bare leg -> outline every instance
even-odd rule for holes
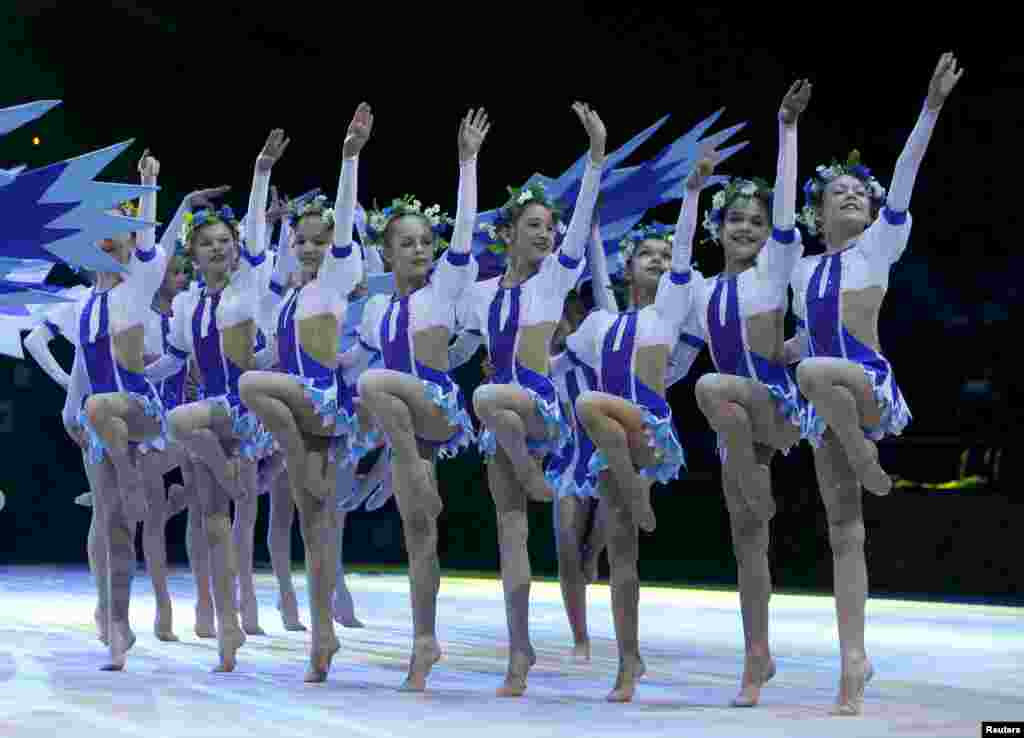
[[[147,416],[137,400],[125,393],[105,393],[90,395],[85,404],[85,409],[93,427],[107,448],[107,454],[117,473],[117,482],[123,505],[122,513],[131,521],[141,521],[146,515],[146,490],[142,474],[137,466],[134,452],[128,444],[145,440],[158,435],[160,431],[159,421],[155,418]]]
[[[632,517],[634,502],[624,495],[610,473],[602,472],[599,481],[602,497],[608,500],[608,512],[606,520],[613,616],[619,652],[619,670],[615,686],[606,698],[610,702],[628,702],[633,699],[637,680],[643,676],[646,669],[639,653],[638,630],[639,581],[638,572],[638,527]]]
[[[735,707],[752,707],[758,703],[761,687],[775,675],[775,663],[771,656],[769,645],[769,603],[772,585],[767,554],[769,543],[769,522],[750,507],[732,470],[727,468],[723,473],[723,488],[729,512],[734,553],[737,562],[738,584],[745,641],[745,662],[740,691],[730,704]]]
[[[226,453],[221,443],[215,441],[230,439],[234,437],[231,418],[223,406],[201,401],[178,406],[168,414],[168,424],[172,437],[192,455],[205,465],[219,486],[235,498],[244,496],[238,459]]]
[[[304,488],[293,483],[292,487],[296,500],[304,543],[312,638],[310,665],[305,678],[306,682],[325,682],[332,660],[340,647],[334,628],[331,610],[337,554],[337,541],[334,499],[322,500]]]
[[[864,642],[865,616],[868,582],[864,550],[865,532],[862,513],[860,485],[836,435],[830,431],[825,434],[821,447],[814,450],[815,466],[829,524],[829,538],[833,554],[834,581],[838,627],[842,664],[842,673],[834,715],[858,715],[862,711],[864,686],[873,675],[873,668],[867,657]]]
[[[528,437],[538,440],[547,438],[548,431],[537,411],[533,397],[520,387],[509,385],[486,384],[478,387],[473,396],[474,408],[482,423],[494,433],[498,446],[504,450],[511,462],[510,472],[530,497],[538,501],[552,501],[555,493],[547,484],[539,459],[531,455],[526,442]]]
[[[842,359],[814,357],[800,363],[796,372],[800,389],[814,405],[817,411],[833,431],[842,447],[856,478],[869,491],[877,495],[885,495],[891,491],[892,481],[879,465],[877,448],[874,443],[865,438],[862,427],[876,425],[881,422],[879,410],[869,381],[858,364]]]
[[[217,626],[218,646],[220,662],[213,672],[232,672],[236,666],[236,653],[245,641],[245,635],[240,626],[236,604],[237,578],[236,554],[231,538],[229,511],[229,498],[226,492],[217,485],[211,473],[204,463],[198,462],[193,465],[193,476],[203,505],[204,523],[210,555]]]
[[[105,525],[105,512],[98,491],[102,478],[99,465],[90,464],[83,453],[83,463],[93,497],[93,502],[87,547],[90,571],[92,572],[97,590],[97,606],[94,614],[98,638],[104,645],[109,645],[109,571]]]
[[[588,391],[581,394],[576,401],[577,414],[595,445],[607,457],[609,470],[619,488],[625,491],[626,497],[634,507],[631,516],[644,531],[654,531],[656,524],[656,519],[650,503],[650,481],[642,477],[635,469],[653,463],[653,454],[648,444],[640,408],[632,403],[616,396],[605,393]]]
[[[558,572],[563,601],[574,641],[572,660],[578,663],[591,662],[591,651],[587,625],[586,600],[586,584],[581,556],[581,549],[589,515],[590,500],[573,496],[564,496],[555,503],[556,546],[558,555]]]
[[[364,624],[354,615],[354,602],[345,579],[343,543],[347,513],[339,511],[336,514],[338,539],[337,540],[338,558],[337,563],[335,593],[333,607],[334,619],[336,623],[348,628],[363,628]],[[355,467],[351,465],[345,468],[350,471],[350,476],[354,477]]]
[[[265,635],[265,631],[260,627],[258,601],[255,593],[253,553],[256,521],[258,513],[258,495],[252,494],[234,501],[233,543],[238,556],[240,612],[243,630],[248,635]],[[241,459],[240,474],[252,478],[256,476],[256,463],[249,460]],[[249,489],[255,488],[255,482],[250,478],[247,483],[243,483],[243,487]]]
[[[529,599],[531,579],[531,570],[527,546],[528,528],[526,493],[514,475],[511,459],[500,446],[494,457],[487,465],[488,481],[497,514],[501,571],[509,635],[509,662],[504,684],[496,691],[499,697],[517,697],[525,694],[529,669],[536,663],[536,655],[529,638]]]
[[[271,556],[271,564],[279,586],[279,599],[278,606],[285,629],[289,631],[305,631],[306,627],[301,623],[298,612],[297,599],[292,580],[291,567],[291,529],[295,511],[287,472],[281,471],[270,483],[270,522],[268,528],[268,546]]]
[[[165,528],[168,515],[163,476],[168,461],[162,452],[152,451],[139,457],[139,465],[144,479],[147,498],[147,513],[143,526],[143,549],[156,600],[156,617],[153,632],[160,641],[173,642],[180,640],[173,632],[172,605],[168,587],[167,560]]]
[[[798,437],[798,429],[781,419],[771,394],[764,385],[749,378],[718,374],[706,374],[699,379],[696,388],[697,403],[713,429],[718,432],[727,449],[722,472],[738,484],[749,508],[761,520],[770,521],[777,509],[772,496],[770,466],[755,457],[755,439],[773,440],[781,434],[790,433],[790,444]]]
[[[123,507],[123,496],[116,483],[117,473],[109,460],[104,459],[95,471],[99,487],[96,491],[101,499],[99,507],[104,516],[108,560],[109,564],[108,599],[110,611],[109,642],[110,661],[101,669],[105,671],[122,671],[125,665],[127,653],[134,644],[136,638],[129,624],[129,610],[131,586],[136,566],[135,538],[136,522],[126,518]]]
[[[582,559],[581,563],[585,582],[589,584],[595,583],[598,577],[600,553],[606,549],[606,541],[604,536],[606,527],[607,509],[607,502],[603,499],[594,500],[592,511],[593,519],[589,526],[589,531],[585,539],[582,549]]]
[[[186,530],[186,547],[196,586],[195,633],[199,638],[216,638],[214,607],[212,595],[212,575],[208,537],[204,525],[204,515],[193,483],[192,487],[193,497],[188,506],[188,526]]]

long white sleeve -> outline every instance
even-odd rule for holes
[[[242,250],[242,256],[252,268],[258,266],[264,260],[267,236],[266,205],[268,196],[271,172],[254,168],[252,184],[246,217],[246,241]]]
[[[335,206],[334,246],[325,254],[318,276],[321,281],[337,290],[340,295],[346,299],[360,282],[363,275],[362,250],[353,248],[352,236],[357,185],[358,165],[358,157],[343,160]]]
[[[903,213],[908,210],[913,188],[920,165],[931,138],[939,110],[932,111],[924,104],[920,115],[897,161],[893,178],[887,199],[887,208],[895,213]]]
[[[460,164],[458,202],[455,229],[451,245],[436,265],[435,272],[431,279],[431,287],[440,300],[452,303],[457,303],[467,286],[475,281],[478,273],[478,264],[471,256],[471,247],[477,208],[476,157]]]
[[[673,237],[671,272],[682,275],[691,269],[693,244],[697,220],[699,197],[699,193],[686,188]]]
[[[80,352],[76,351],[64,406],[62,412],[62,419],[66,428],[72,428],[78,424],[78,414],[82,406],[84,399],[91,389],[84,364],[84,358]]]
[[[343,158],[335,204],[335,217],[334,246],[343,247],[350,245],[352,241],[357,194],[358,168],[359,157]]]
[[[573,215],[560,248],[561,255],[575,262],[579,262],[584,256],[585,245],[589,235],[591,222],[599,191],[604,161],[596,163],[588,156],[584,174],[574,208]]]
[[[592,293],[596,307],[611,312],[616,312],[618,308],[612,286],[607,264],[607,258],[600,232],[600,225],[595,219],[591,231],[588,248],[588,257],[591,269],[592,283]]]
[[[47,325],[41,324],[34,328],[24,340],[24,346],[43,371],[56,383],[66,390],[72,377],[63,370],[50,351],[49,344],[56,337]]]
[[[772,222],[775,230],[785,232],[791,231],[795,225],[795,216],[797,181],[797,125],[788,126],[779,120],[779,150],[776,179],[774,189]]]
[[[157,191],[150,191],[142,194],[140,198],[140,219],[150,222],[155,222],[157,213]],[[141,230],[137,236],[137,247],[145,252],[151,252],[156,244],[155,226]],[[150,185],[156,185],[156,178],[154,176],[148,183],[144,177],[141,184]]]

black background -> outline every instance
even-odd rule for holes
[[[159,218],[169,219],[184,192],[200,187],[232,184],[231,205],[244,212],[253,162],[270,128],[283,127],[293,142],[274,172],[274,183],[291,195],[316,186],[335,193],[343,133],[358,102],[370,102],[377,120],[360,166],[359,200],[365,204],[412,192],[453,212],[457,177],[455,127],[468,107],[485,106],[495,124],[479,160],[480,209],[502,203],[505,185],[519,185],[534,171],[555,176],[585,151],[588,139],[569,107],[576,98],[591,103],[607,124],[610,150],[669,112],[673,118],[633,158],[647,158],[715,109],[727,107],[720,125],[750,121],[742,136],[753,145],[727,164],[728,173],[773,178],[776,154],[776,109],[790,82],[804,76],[814,82],[814,95],[800,128],[800,183],[819,164],[858,148],[884,184],[916,119],[936,60],[951,48],[967,71],[941,115],[911,201],[915,220],[909,250],[894,269],[880,325],[882,341],[915,417],[903,439],[882,444],[883,464],[896,475],[926,482],[953,479],[964,441],[973,436],[960,394],[965,380],[990,375],[996,397],[980,429],[1006,447],[1001,483],[979,491],[940,494],[901,490],[886,499],[865,499],[872,590],[1006,598],[1016,595],[1021,558],[1010,537],[1019,532],[1019,461],[1013,458],[1020,407],[1013,324],[1020,299],[1020,98],[1024,68],[1015,36],[990,15],[973,19],[930,11],[901,18],[882,6],[824,4],[798,13],[729,7],[670,13],[642,10],[596,11],[596,4],[487,3],[453,12],[443,5],[352,9],[349,5],[209,3],[148,10],[145,3],[7,3],[10,15],[0,31],[1,106],[55,97],[64,105],[0,140],[0,166],[39,166],[133,137],[136,145],[102,173],[105,180],[135,180],[135,162],[145,146],[161,161]],[[62,394],[33,363],[0,359],[1,485],[9,499],[0,519],[0,561],[84,561],[88,512],[70,501],[87,488],[79,457],[59,424]],[[654,493],[660,527],[641,542],[641,575],[648,579],[730,584],[735,575],[711,432],[693,402],[693,383],[711,365],[705,355],[670,396],[690,462],[690,476]],[[773,525],[773,568],[781,587],[829,589],[831,560],[808,449],[805,445],[773,466],[781,511]],[[477,458],[468,456],[440,467],[446,504],[440,543],[444,567],[497,570],[494,512]],[[397,514],[391,502],[382,512],[351,515],[345,557],[354,563],[402,562]],[[549,507],[531,511],[531,548],[537,573],[555,573]],[[169,526],[172,559],[183,560],[183,520]],[[705,273],[718,270],[721,256],[710,245],[696,251]],[[651,214],[674,223],[676,204]],[[479,379],[475,367],[466,367],[466,389]],[[70,360],[69,346],[58,346],[58,357]]]

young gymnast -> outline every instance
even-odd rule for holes
[[[814,448],[815,467],[829,525],[842,669],[834,715],[856,715],[862,712],[864,686],[874,673],[864,647],[865,606],[868,586],[864,549],[865,532],[861,504],[861,485],[874,494],[888,494],[892,482],[879,464],[875,440],[902,432],[911,414],[879,343],[878,320],[890,272],[906,248],[912,221],[908,210],[915,179],[941,108],[963,74],[953,53],[942,54],[933,73],[921,113],[898,160],[888,195],[856,155],[845,163],[818,167],[803,189],[808,201],[801,220],[812,235],[819,235],[826,253],[803,258],[792,274],[793,307],[798,319],[798,336],[787,343],[789,359],[802,359],[797,369],[798,386],[809,402],[803,418],[804,432]]]
[[[783,332],[790,277],[804,250],[795,226],[797,121],[810,99],[811,86],[805,79],[794,83],[784,97],[778,114],[780,142],[774,191],[762,180],[733,179],[716,195],[704,223],[713,241],[720,243],[726,260],[722,274],[706,279],[695,273],[693,291],[701,335],[707,340],[717,372],[703,375],[695,385],[698,405],[719,437],[723,490],[730,518],[733,547],[736,560],[745,645],[745,665],[739,694],[732,701],[732,706],[756,706],[761,688],[776,672],[768,641],[768,619],[771,585],[768,559],[769,523],[775,512],[769,464],[777,449],[785,453],[800,440],[800,406],[795,379],[786,369],[783,348]]]
[[[505,205],[499,225],[501,241],[507,244],[508,268],[503,275],[472,285],[463,299],[461,325],[484,336],[495,373],[490,383],[479,386],[473,396],[474,408],[485,428],[480,437],[480,449],[488,458],[489,487],[496,506],[502,574],[510,641],[508,670],[498,696],[520,696],[525,692],[528,672],[537,659],[529,638],[528,619],[530,567],[527,549],[526,499],[550,500],[553,495],[537,457],[560,450],[568,439],[569,426],[561,412],[548,367],[551,338],[562,314],[565,298],[578,280],[605,157],[606,130],[597,112],[579,102],[572,106],[590,140],[589,156],[570,226],[559,249],[553,248],[558,213],[539,185],[520,189]]]

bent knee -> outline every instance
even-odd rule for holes
[[[239,395],[243,402],[248,406],[256,395],[260,394],[259,390],[260,386],[260,378],[258,372],[244,372],[239,379]]]
[[[499,393],[498,388],[494,385],[489,384],[479,385],[474,392],[472,398],[473,409],[479,418],[489,418],[499,406]]]
[[[103,420],[107,413],[106,408],[107,404],[103,398],[97,395],[93,395],[87,398],[84,407],[86,415],[90,422],[94,427]]]
[[[803,360],[797,367],[796,372],[797,381],[799,389],[805,394],[812,394],[817,392],[828,383],[821,363],[812,358]]]

